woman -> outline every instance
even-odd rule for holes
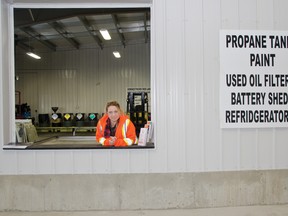
[[[105,146],[129,146],[133,144],[136,144],[137,140],[135,126],[126,115],[124,115],[120,107],[119,103],[115,101],[107,102],[106,108],[106,112],[104,116],[98,121],[96,133],[96,140],[100,143]]]

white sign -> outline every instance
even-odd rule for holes
[[[222,128],[246,128],[269,127],[288,127],[288,31],[257,31],[235,30],[220,30],[220,120]]]
[[[151,96],[150,91],[151,93],[151,88],[149,87],[128,87],[126,90],[126,92],[127,94],[131,92],[134,93],[143,93],[141,92],[147,93],[148,99],[148,112],[150,112],[151,108]],[[141,105],[141,96],[139,95],[140,96],[135,96],[134,106],[139,105]]]

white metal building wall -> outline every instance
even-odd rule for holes
[[[152,4],[152,87],[154,120],[156,125],[156,150],[98,150],[32,151],[0,151],[0,174],[83,173],[124,173],[191,172],[239,170],[275,169],[288,168],[287,145],[288,132],[287,128],[251,129],[221,129],[219,119],[219,29],[244,29],[287,30],[287,14],[288,2],[284,0],[155,0]],[[7,107],[5,95],[9,94],[6,84],[3,88],[3,108],[2,118]],[[4,63],[1,73],[2,84],[7,81],[7,68]],[[3,122],[0,126],[1,135],[5,134]],[[2,23],[8,19],[2,15]],[[3,44],[7,43],[7,39],[3,36]],[[2,32],[8,30],[2,25]]]

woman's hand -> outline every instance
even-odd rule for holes
[[[109,145],[115,145],[116,139],[118,139],[114,136],[111,136],[109,140]]]

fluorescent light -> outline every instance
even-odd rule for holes
[[[108,30],[104,29],[101,29],[100,32],[104,39],[106,40],[110,40],[111,38],[110,34],[109,34]]]
[[[121,58],[121,56],[119,52],[118,51],[114,51],[113,53],[116,59],[117,58]]]
[[[41,59],[41,57],[36,54],[35,54],[31,52],[27,52],[26,54],[36,59]]]

